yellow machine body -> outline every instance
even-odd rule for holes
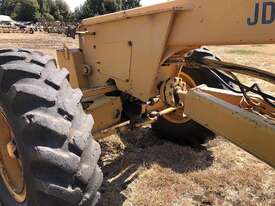
[[[70,72],[70,81],[73,87],[80,87],[84,94],[84,99],[92,104],[87,106],[86,111],[93,114],[96,122],[95,132],[101,131],[121,123],[120,114],[123,108],[120,98],[110,98],[104,94],[114,91],[120,91],[145,103],[151,98],[160,95],[160,84],[164,81],[177,75],[179,65],[186,63],[179,57],[200,46],[215,45],[266,44],[275,42],[275,0],[256,0],[243,1],[237,0],[176,0],[152,6],[138,8],[83,20],[79,28],[79,49],[73,49],[67,48],[57,51],[60,67],[66,67]],[[230,133],[230,129],[238,127],[238,121],[243,121],[241,117],[229,115],[227,121],[232,126],[227,129],[210,124],[210,129],[229,137],[230,140],[262,159],[267,161],[270,165],[275,166],[275,153],[262,154],[266,148],[275,148],[275,127],[272,123],[251,125],[245,123],[241,125],[255,130],[258,135],[253,137],[252,145],[260,143],[255,140],[268,127],[268,139],[262,147],[244,146],[248,140],[238,141],[239,135]],[[189,103],[186,112],[190,118],[195,120],[208,127],[207,121],[211,118],[211,112],[202,116],[202,121],[197,114],[192,113],[192,107]],[[208,108],[218,109],[225,113],[227,108],[223,109],[216,107],[209,107],[214,103],[202,95],[203,101],[211,102]],[[191,102],[187,98],[195,97],[187,94],[185,102]],[[157,107],[165,109],[168,105],[162,104]],[[110,82],[115,83],[115,87],[110,86]],[[217,102],[217,105],[223,105],[223,102]],[[194,110],[198,108],[197,104]],[[221,130],[227,132],[219,132]]]
[[[249,25],[249,20],[254,18],[256,5],[259,4],[262,10],[264,1],[258,1],[254,0],[250,1],[228,0],[221,1],[215,0],[208,1],[202,0],[178,0],[152,6],[137,8],[132,10],[115,13],[83,20],[79,29],[84,33],[80,37],[80,48],[82,52],[85,63],[92,67],[92,75],[88,76],[89,87],[105,84],[107,80],[111,78],[115,80],[119,90],[124,91],[144,101],[157,94],[156,87],[158,84],[157,80],[161,81],[160,67],[168,58],[180,52],[185,53],[194,48],[198,48],[202,45],[224,45],[275,43],[275,22],[270,24],[262,24],[261,20],[255,25]],[[268,16],[271,11],[273,7],[267,7]],[[62,66],[62,58],[58,57]]]

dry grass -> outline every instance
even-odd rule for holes
[[[202,149],[196,151],[188,147],[184,147],[165,142],[157,139],[148,127],[140,131],[131,132],[123,136],[121,143],[118,136],[114,135],[102,141],[103,149],[104,153],[102,159],[103,163],[102,167],[106,177],[106,181],[103,187],[103,195],[100,205],[123,205],[127,206],[136,205],[176,206],[181,205],[275,205],[275,171],[269,167],[242,150],[221,138],[218,138],[210,142]],[[123,149],[119,155],[117,148]]]
[[[64,36],[56,34],[51,34],[37,33],[33,35],[31,34],[16,34],[10,33],[12,34],[0,34],[0,48],[25,48],[38,50],[50,55],[56,57],[56,49],[58,49],[62,48],[64,44],[77,47],[78,46],[78,42],[77,41],[70,38],[65,38]]]
[[[172,206],[195,205],[268,205],[275,206],[275,170],[220,137],[211,141],[199,150],[194,150],[189,147],[183,147],[158,139],[148,127],[141,130],[111,136],[101,141],[103,155],[100,163],[106,179],[101,190],[102,198],[99,205],[104,206]],[[256,45],[252,46],[242,46],[211,47],[209,48],[226,61],[249,65],[275,72],[275,45]],[[7,47],[21,47],[37,49],[48,54],[55,55],[55,49],[62,47],[63,43],[77,47],[77,41],[71,40],[58,35],[38,34],[33,35],[11,34],[6,35],[0,34],[0,48]],[[274,95],[275,91],[274,86],[260,82],[264,88]],[[241,77],[248,85],[256,81],[247,77]]]

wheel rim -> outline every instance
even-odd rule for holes
[[[184,107],[182,108],[177,110],[173,112],[163,116],[165,119],[172,123],[179,124],[183,124],[191,120],[190,119],[190,118],[184,114]],[[192,77],[187,74],[183,72],[182,71],[179,75],[180,78],[186,83],[187,89],[188,90],[197,86],[197,85],[193,79],[192,78]]]
[[[8,146],[12,140],[14,136],[11,128],[4,113],[0,111],[0,126],[1,130],[0,143],[0,174],[5,185],[7,189],[10,194],[15,200],[15,201],[19,203],[23,203],[26,199],[26,187],[24,181],[22,165],[20,161],[12,156],[10,151],[9,150],[10,147]]]

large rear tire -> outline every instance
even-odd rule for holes
[[[216,136],[213,132],[202,126],[193,120],[189,119],[183,123],[178,123],[175,121],[171,121],[167,118],[163,117],[160,117],[157,122],[152,125],[152,129],[161,137],[170,141],[183,145],[189,145],[195,147],[197,147],[207,142],[207,140],[213,139]],[[195,85],[192,86],[197,86],[203,84],[205,84],[211,87],[218,88],[224,88],[220,83],[215,77],[209,70],[202,69],[198,69],[186,68],[181,72],[191,78]]]
[[[81,106],[80,101],[83,93],[78,89],[72,89],[67,79],[68,75],[67,69],[56,69],[55,60],[38,52],[28,50],[12,49],[0,49],[0,105],[5,116],[14,134],[14,141],[17,149],[15,153],[22,165],[27,194],[26,199],[19,202],[13,197],[7,188],[7,184],[3,182],[3,177],[0,177],[0,200],[6,206],[90,206],[96,204],[100,196],[98,190],[102,182],[102,172],[97,164],[101,152],[99,144],[91,137],[91,130],[94,122],[92,116],[85,114]]]

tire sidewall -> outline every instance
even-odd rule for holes
[[[98,191],[102,182],[102,173],[97,163],[99,159],[101,151],[100,146],[91,136],[91,131],[94,123],[91,115],[87,115],[82,109],[80,101],[82,96],[78,89],[72,89],[67,79],[67,73],[57,69],[53,58],[46,56],[39,52],[21,49],[0,49],[0,60],[3,58],[0,68],[0,103],[14,134],[18,155],[22,163],[27,193],[27,200],[23,203],[18,203],[9,192],[5,184],[1,180],[0,200],[6,206],[33,206],[44,205],[49,206],[70,205],[74,206],[85,205],[95,205],[100,195]],[[14,66],[8,67],[7,65],[13,63]],[[59,76],[58,81],[53,77]],[[57,126],[52,124],[56,121]]]

